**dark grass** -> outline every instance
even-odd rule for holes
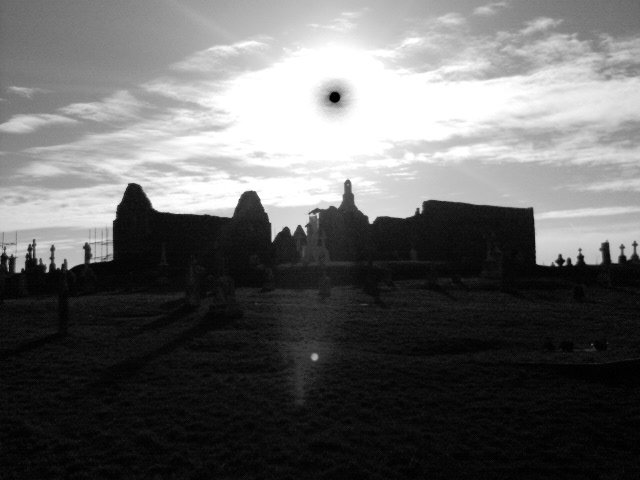
[[[226,323],[204,318],[207,305],[193,312],[180,311],[180,294],[97,295],[72,298],[69,336],[43,341],[56,333],[56,298],[6,300],[0,319],[0,351],[7,353],[0,364],[0,470],[2,478],[413,478],[602,478],[640,478],[640,387],[632,382],[580,378],[544,366],[560,364],[591,364],[640,357],[640,291],[587,288],[587,302],[573,302],[571,288],[520,290],[517,296],[490,289],[465,278],[466,289],[445,285],[448,295],[416,288],[424,282],[398,282],[398,290],[381,292],[387,308],[381,308],[357,288],[341,287],[322,305],[315,290],[279,290],[262,294],[256,289],[239,289],[237,298],[246,312],[242,319]],[[574,341],[575,353],[548,352],[542,347],[545,339]],[[586,351],[594,339],[607,338],[610,348],[601,352]],[[319,355],[317,363],[309,360],[313,351]]]

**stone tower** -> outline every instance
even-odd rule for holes
[[[343,199],[341,204],[338,210],[342,212],[353,211],[357,210],[355,205],[354,196],[352,192],[352,186],[351,182],[348,178],[344,183],[344,188]]]

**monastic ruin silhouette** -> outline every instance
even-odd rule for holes
[[[422,202],[422,210],[407,218],[379,217],[371,224],[368,217],[356,207],[352,183],[347,179],[344,183],[343,197],[339,207],[317,208],[309,212],[309,221],[306,234],[299,224],[293,235],[287,226],[271,241],[271,225],[257,193],[252,191],[243,193],[231,218],[203,215],[166,213],[155,210],[140,185],[129,184],[119,205],[113,225],[114,261],[136,267],[156,266],[161,260],[171,265],[188,265],[192,254],[201,264],[211,269],[220,268],[221,262],[230,273],[240,272],[257,263],[266,265],[289,262],[322,263],[333,261],[401,260],[438,261],[462,265],[479,270],[493,253],[499,252],[501,261],[524,267],[534,266],[536,260],[534,219],[533,208],[513,208],[431,200]]]

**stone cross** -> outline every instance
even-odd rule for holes
[[[32,265],[32,254],[33,248],[32,244],[29,244],[27,249],[28,251],[25,257],[25,271],[30,271],[30,269]]]
[[[624,249],[626,248],[623,243],[619,246],[621,252],[618,258],[618,263],[621,264],[625,264],[627,260],[626,256],[624,254]]]
[[[55,262],[55,246],[53,245],[51,245],[50,250],[51,254],[50,259],[51,262],[49,268],[49,272],[51,272],[55,271],[56,267]]]
[[[632,244],[633,249],[633,253],[630,260],[634,263],[640,263],[640,259],[637,253],[637,249],[636,251],[638,245],[637,241],[634,241]]]

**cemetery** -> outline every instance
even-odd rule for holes
[[[422,212],[406,219],[376,219],[373,224],[356,208],[349,181],[340,207],[311,211],[307,228],[286,229],[269,242],[270,223],[255,191],[243,193],[232,218],[170,214],[155,211],[140,186],[129,185],[114,221],[114,261],[95,263],[90,243],[83,244],[84,264],[71,267],[56,257],[56,246],[30,242],[23,261],[3,250],[0,261],[0,384],[4,393],[0,421],[0,464],[3,478],[474,478],[638,478],[640,414],[640,264],[634,240],[628,258],[623,244],[614,263],[607,240],[601,244],[601,264],[586,265],[580,248],[575,259],[559,254],[553,266],[536,265],[532,210],[425,203]],[[441,238],[415,243],[451,214],[485,219],[490,229],[478,223],[458,239],[442,225],[451,244],[464,246],[440,255]],[[500,219],[522,226],[514,232],[500,227]],[[187,229],[189,240],[179,244],[177,229]],[[43,250],[50,256],[48,266],[41,260]]]

